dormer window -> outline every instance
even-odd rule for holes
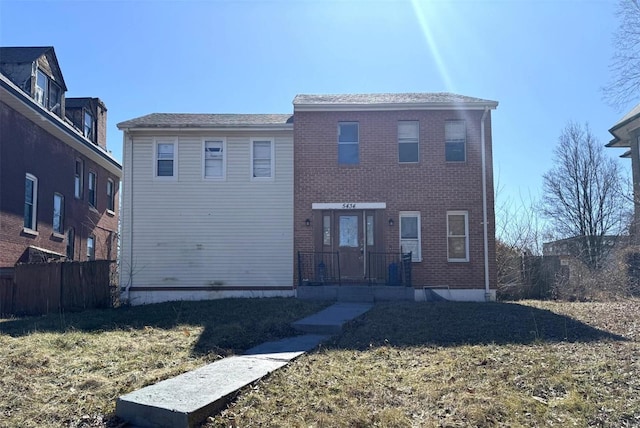
[[[60,112],[60,107],[61,91],[59,86],[54,82],[44,73],[40,70],[37,70],[35,98],[38,103],[50,111],[55,111]]]
[[[94,141],[94,119],[92,115],[87,111],[85,109],[84,116],[84,122],[83,133],[85,137],[92,141]]]

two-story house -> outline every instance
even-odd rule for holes
[[[123,153],[124,175],[122,205],[121,287],[125,290],[122,297],[133,305],[172,300],[198,300],[228,297],[293,296],[293,127],[291,114],[151,114],[117,124],[123,132]]]
[[[348,284],[397,284],[400,279],[401,254],[411,253],[411,284],[416,300],[425,299],[425,288],[450,300],[494,300],[496,286],[491,121],[490,111],[496,108],[498,102],[446,93],[299,95],[294,98],[294,247],[298,252],[299,281]],[[313,254],[313,268],[304,267],[304,255]]]
[[[0,267],[9,267],[21,262],[60,260],[117,259],[118,207],[118,194],[122,170],[121,166],[106,149],[106,108],[98,98],[65,98],[67,88],[53,47],[1,47],[0,52]]]

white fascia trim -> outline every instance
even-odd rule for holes
[[[337,203],[312,203],[312,210],[352,210],[375,209],[386,209],[386,202],[364,202],[360,203],[356,202],[339,202]]]
[[[484,110],[485,107],[496,110],[498,103],[387,103],[383,104],[342,104],[338,105],[334,104],[295,104],[294,111],[379,111],[434,110]]]

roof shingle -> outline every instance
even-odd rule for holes
[[[148,115],[122,122],[117,125],[119,129],[134,128],[200,128],[256,126],[269,126],[293,124],[293,115],[289,114],[196,114],[174,113],[153,113]]]
[[[324,95],[310,94],[300,94],[295,97],[293,103],[295,105],[365,105],[388,104],[426,104],[436,103],[451,104],[455,103],[468,104],[498,104],[495,101],[444,92],[438,92],[436,93],[386,93],[364,94],[328,94]]]

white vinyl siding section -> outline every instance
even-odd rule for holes
[[[152,135],[140,133],[125,137],[123,154],[124,176],[122,188],[122,286],[147,287],[228,287],[291,287],[293,283],[293,131],[275,131],[267,135],[240,131],[211,133],[193,131],[192,135]],[[203,178],[203,141],[225,140],[226,179],[214,183]],[[180,180],[158,180],[154,173],[155,146],[158,141],[175,141],[176,170]],[[272,141],[272,179],[262,182],[254,181],[247,173],[252,170],[252,141]]]
[[[421,231],[420,212],[411,211],[401,212],[399,214],[400,241],[401,251],[404,253],[412,252],[412,262],[422,262],[421,243]]]

